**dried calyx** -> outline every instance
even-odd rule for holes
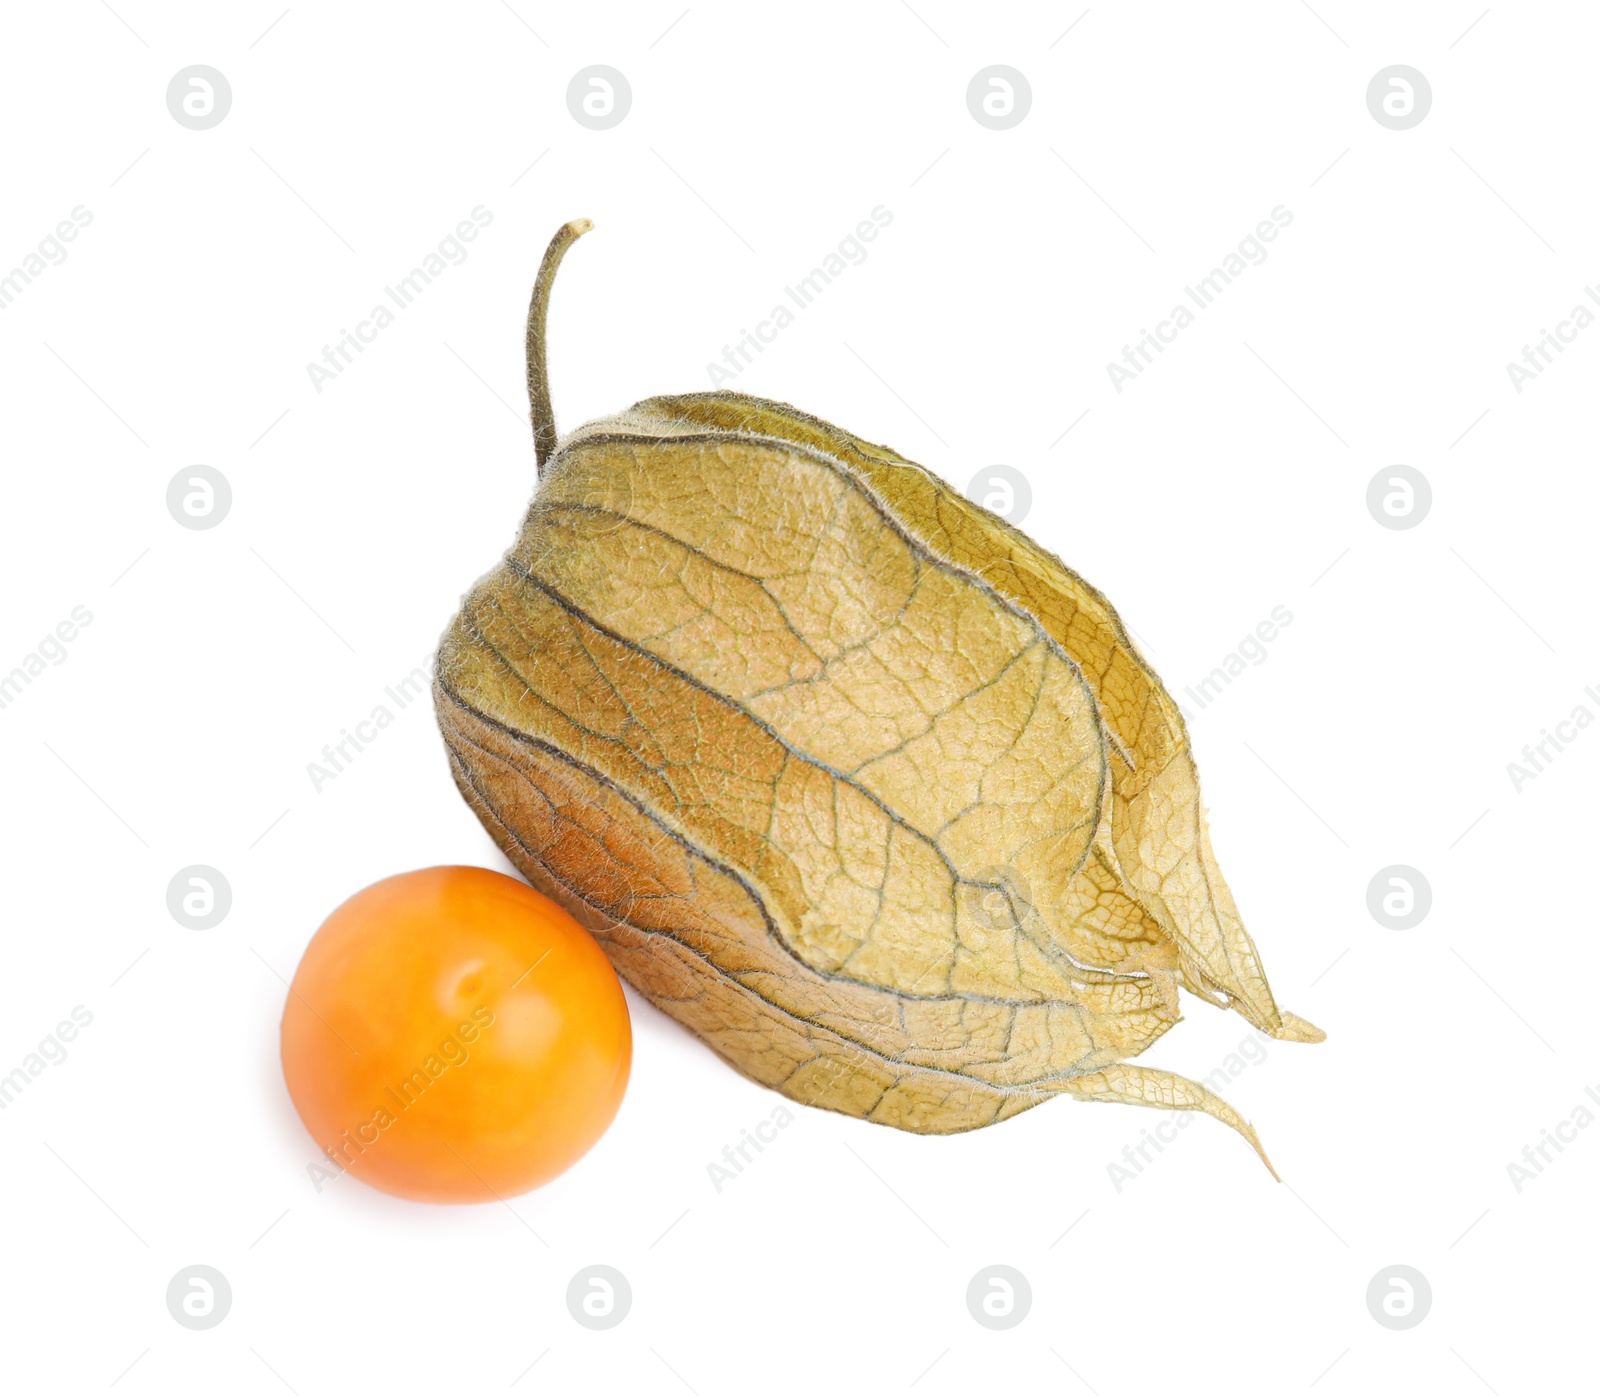
[[[555,234],[537,277],[528,319],[528,378],[540,484],[513,549],[471,591],[440,645],[437,709],[460,791],[520,871],[590,927],[624,978],[748,1075],[796,1100],[922,1133],[956,1132],[1002,1120],[1055,1095],[1206,1111],[1260,1146],[1248,1122],[1203,1084],[1129,1062],[1179,1020],[1179,987],[1283,1040],[1320,1041],[1318,1029],[1279,1008],[1212,852],[1183,718],[1103,595],[1026,536],[911,461],[784,404],[724,391],[652,398],[558,439],[550,399],[544,331],[556,265],[590,223],[578,219]]]

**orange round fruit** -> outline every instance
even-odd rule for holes
[[[597,943],[563,908],[522,882],[487,869],[450,865],[405,873],[374,883],[337,908],[312,938],[295,973],[281,1026],[281,1060],[291,1099],[315,1141],[337,1166],[379,1189],[402,1197],[437,1202],[492,1202],[537,1187],[566,1170],[595,1143],[616,1116],[631,1065],[631,1025],[619,980]]]

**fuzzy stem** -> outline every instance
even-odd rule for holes
[[[545,465],[556,444],[557,435],[550,393],[546,349],[546,325],[550,295],[556,271],[569,246],[594,225],[587,219],[577,219],[563,225],[549,243],[541,263],[532,292],[526,328],[526,368],[538,473],[542,477]]]

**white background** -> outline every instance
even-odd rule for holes
[[[94,620],[0,716],[7,901],[0,1072],[11,1070],[80,1003],[95,1021],[0,1117],[5,1246],[0,1373],[14,1390],[327,1393],[357,1390],[960,1391],[1534,1392],[1588,1372],[1599,1129],[1589,1128],[1518,1192],[1506,1168],[1598,1086],[1592,868],[1600,731],[1591,728],[1518,793],[1505,767],[1600,684],[1593,620],[1595,328],[1519,394],[1504,368],[1597,284],[1595,16],[1586,6],[1445,4],[1037,5],[711,3],[219,6],[73,2],[8,11],[3,266],[9,270],[80,203],[94,220],[0,315],[6,454],[0,672],[82,605]],[[550,322],[557,414],[565,428],[649,394],[708,388],[706,366],[880,203],[893,224],[736,382],[888,443],[960,485],[994,462],[1022,470],[1035,496],[1025,527],[1110,595],[1175,693],[1197,682],[1280,604],[1295,619],[1192,727],[1219,854],[1283,1003],[1327,1029],[1325,1046],[1274,1045],[1226,1093],[1255,1123],[1285,1182],[1276,1185],[1232,1132],[1201,1118],[1119,1192],[1107,1169],[1163,1115],[1058,1101],[975,1135],[923,1139],[808,1110],[719,1194],[706,1167],[778,1102],[634,996],[634,1080],[612,1130],[569,1175],[505,1208],[411,1206],[344,1178],[318,1189],[276,1059],[285,978],[327,911],[379,876],[446,861],[505,866],[453,789],[430,711],[419,702],[318,794],[305,766],[427,656],[465,589],[509,545],[535,480],[520,357],[527,290],[546,239],[572,216],[597,224],[567,259]],[[1294,220],[1255,266],[1120,395],[1104,368],[1280,203]],[[479,204],[494,221],[443,276],[320,395],[305,368]],[[1249,1035],[1244,1020],[1186,999],[1186,1020],[1143,1059],[1201,1077]],[[629,1276],[633,1311],[609,1333],[580,1329],[563,1300],[570,1277],[595,1262]],[[191,1333],[166,1312],[168,1279],[197,1261],[229,1277],[234,1306],[220,1327]],[[967,1281],[990,1262],[1022,1270],[1034,1299],[1022,1325],[992,1333],[967,1314]],[[235,901],[214,931],[181,928],[164,904],[172,874],[196,862],[224,871]],[[169,479],[199,462],[228,477],[233,509],[212,531],[180,529],[164,505]],[[1367,481],[1397,462],[1427,475],[1434,505],[1420,527],[1389,531],[1366,511]],[[595,62],[627,75],[633,108],[611,131],[584,130],[567,112],[568,79]],[[1415,930],[1387,930],[1367,913],[1367,882],[1395,862],[1425,873],[1434,906]],[[1366,109],[1370,77],[1397,62],[1428,76],[1433,109],[1414,130],[1386,130]],[[972,74],[1000,62],[1026,74],[1033,107],[1011,131],[984,130],[965,106]],[[1419,1327],[1390,1332],[1367,1312],[1368,1281],[1397,1262],[1429,1277],[1433,1308]],[[211,131],[181,127],[164,104],[170,77],[197,62],[226,74],[233,107]]]

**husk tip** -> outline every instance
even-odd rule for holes
[[[1274,1181],[1281,1183],[1282,1179],[1273,1165],[1258,1137],[1252,1125],[1248,1122],[1242,1122],[1242,1127],[1234,1126],[1252,1147],[1259,1157]]]
[[[1314,1044],[1327,1040],[1325,1031],[1297,1015],[1283,1010],[1280,1015],[1282,1025],[1273,1035],[1280,1040]]]

